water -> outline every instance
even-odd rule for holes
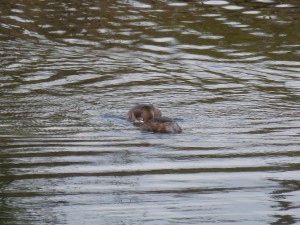
[[[257,0],[253,1],[140,1],[133,0],[95,1],[24,1],[16,0],[0,2],[0,39],[1,43],[0,104],[0,224],[99,224],[103,225],[140,224],[237,224],[241,225],[266,224],[300,224],[300,116],[300,50],[299,36],[300,6],[298,1]],[[174,118],[182,127],[184,133],[175,135],[146,133],[124,120],[127,110],[137,103],[151,103],[155,103],[165,115]]]

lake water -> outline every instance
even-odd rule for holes
[[[300,25],[300,2],[296,0],[211,1],[205,0],[168,1],[108,0],[75,1],[41,0],[2,0],[0,5],[0,154],[0,225],[68,224],[133,225],[214,224],[231,225],[300,224]],[[124,119],[128,110],[137,103],[155,103],[165,115],[180,123],[183,134],[156,134],[144,132]]]

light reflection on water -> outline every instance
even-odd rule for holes
[[[295,1],[188,1],[121,1],[90,1],[72,2],[50,1],[0,2],[1,33],[0,118],[0,187],[1,193],[0,224],[232,224],[299,224],[299,158],[300,110],[298,105],[300,93],[299,74],[299,3]],[[165,115],[173,118],[183,127],[183,134],[165,135],[142,132],[123,118],[134,103],[156,103]]]

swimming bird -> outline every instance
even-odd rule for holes
[[[151,104],[139,104],[128,111],[126,118],[127,120],[132,121],[136,123],[141,123],[141,130],[146,131],[157,133],[181,133],[182,131],[181,127],[173,120],[171,118],[165,117],[160,117],[162,116],[161,112],[158,108]]]
[[[161,117],[161,112],[158,108],[151,104],[141,104],[137,105],[131,109],[129,111],[127,114],[126,119],[130,121],[136,122],[140,122],[139,123],[147,121],[155,117]]]
[[[165,117],[157,117],[144,122],[144,123],[141,127],[142,130],[157,133],[181,133],[182,131],[181,127],[173,120],[171,118]]]

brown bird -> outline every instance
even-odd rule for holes
[[[182,131],[181,127],[174,121],[170,118],[166,117],[156,117],[145,122],[141,127],[142,130],[147,131],[158,133],[181,133]]]
[[[161,112],[158,108],[151,104],[139,104],[134,107],[130,110],[129,111],[126,118],[127,120],[132,121],[136,123],[143,123],[141,127],[142,130],[151,132],[160,133],[181,133],[182,131],[181,127],[174,121],[170,118],[166,117],[161,117]]]
[[[159,117],[161,116],[161,112],[158,108],[151,104],[139,104],[132,108],[127,114],[127,115],[126,119],[130,121],[137,122],[144,122],[149,120],[155,117]]]

